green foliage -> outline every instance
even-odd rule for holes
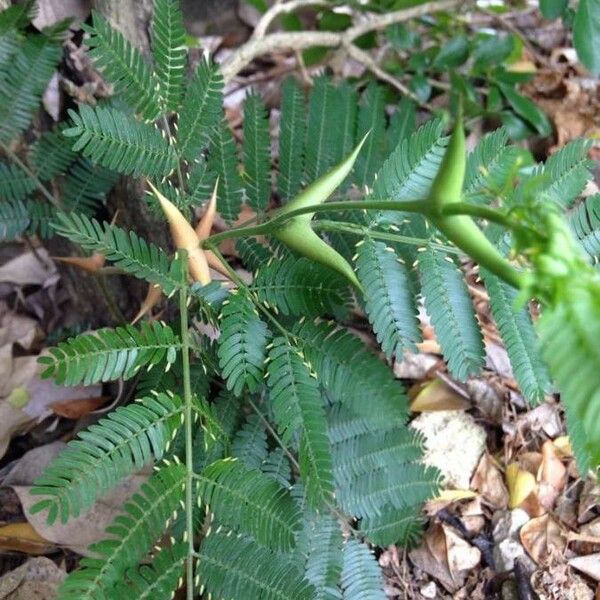
[[[165,294],[170,295],[181,286],[181,261],[177,259],[172,261],[163,250],[141,238],[132,231],[127,231],[107,223],[101,224],[97,221],[80,214],[73,213],[69,214],[59,213],[53,227],[56,232],[78,244],[84,249],[99,252],[126,272],[161,287]]]
[[[527,307],[516,308],[517,291],[492,274],[484,270],[482,274],[490,299],[490,309],[507,350],[514,372],[514,376],[526,399],[532,403],[542,402],[545,394],[551,393],[552,386],[547,369],[539,354],[537,336]]]
[[[600,258],[600,194],[595,194],[583,200],[569,215],[569,223],[577,239],[593,263],[597,263]]]
[[[590,171],[594,164],[588,157],[590,141],[582,139],[577,139],[572,141],[548,158],[545,164],[538,166],[531,175],[530,181],[537,177],[540,181],[536,184],[536,193],[548,200],[566,208],[570,207],[583,190],[590,177]],[[527,190],[527,180],[516,191],[516,197],[520,199]]]
[[[227,381],[227,388],[233,391],[235,395],[240,395],[245,387],[251,392],[257,389],[264,372],[266,353],[266,346],[269,335],[267,327],[260,319],[249,296],[241,290],[230,295],[222,310],[221,332],[218,351],[219,361],[223,376]]]
[[[200,550],[199,567],[203,574],[203,588],[214,597],[229,598],[259,598],[263,600],[312,600],[314,596],[314,588],[301,575],[296,565],[284,555],[278,554],[256,544],[247,538],[215,532],[207,536],[203,542]]]
[[[597,3],[592,0],[580,0],[573,25],[573,41],[579,57],[582,63],[595,75],[600,74],[600,61],[598,57],[597,48],[600,38],[600,11]]]
[[[226,459],[207,466],[197,477],[199,499],[213,513],[218,523],[253,537],[256,542],[283,553],[294,547],[296,533],[300,525],[299,513],[288,491],[257,469],[248,469],[236,460]]]
[[[259,96],[252,94],[247,97],[244,103],[244,159],[247,202],[255,211],[263,211],[269,203],[271,192],[270,161],[270,141],[268,115],[265,107]]]
[[[342,587],[344,591],[344,598],[355,600],[385,600],[386,596],[383,587],[383,579],[375,558],[367,546],[356,540],[350,539],[344,544],[343,557]]]
[[[159,86],[159,93],[167,111],[177,111],[181,98],[185,73],[186,61],[185,32],[182,13],[179,0],[154,0],[154,17],[152,23],[152,47],[155,64],[155,71]]]
[[[28,35],[21,45],[14,51],[14,55],[3,65],[0,71],[0,143],[5,144],[9,143],[29,126],[33,114],[37,109],[49,81],[62,55],[61,42],[48,31],[48,35],[40,34],[34,34]]]
[[[167,598],[179,587],[180,575],[187,556],[187,548],[185,544],[179,543],[170,548],[165,548],[156,555],[149,566],[136,567],[128,570],[124,576],[124,580],[116,583],[113,588],[108,591],[107,596],[109,600],[120,600],[124,598],[133,597],[139,600],[161,598]]]
[[[122,112],[114,108],[102,107],[93,108],[86,105],[80,105],[78,113],[70,109],[69,114],[73,122],[72,127],[64,131],[65,136],[77,138],[73,146],[74,151],[80,152],[91,160],[107,168],[124,174],[143,175],[154,177],[166,175],[175,168],[177,158],[173,147],[168,143],[159,130],[150,124],[135,121]]]
[[[338,587],[342,569],[342,547],[343,543],[342,534],[339,523],[334,516],[326,513],[309,512],[304,518],[304,527],[299,538],[299,543],[303,548],[306,557],[306,579],[312,583],[316,589],[316,600],[341,600],[341,594]]]
[[[401,358],[405,350],[415,351],[415,344],[421,339],[416,302],[411,288],[409,270],[405,263],[399,259],[392,248],[386,247],[384,243],[375,241],[367,237],[359,243],[356,261],[358,276],[365,291],[365,308],[371,324],[384,353],[389,360],[394,356]]]
[[[63,524],[71,517],[77,517],[91,507],[97,498],[115,486],[124,476],[148,466],[154,460],[160,460],[180,424],[183,409],[180,397],[164,394],[159,394],[154,397],[141,398],[134,404],[118,408],[96,424],[81,432],[51,464],[44,474],[36,480],[32,493],[49,497],[35,505],[33,511],[48,510],[48,521],[51,525],[59,515]]]
[[[49,350],[49,355],[40,356],[39,362],[45,366],[42,377],[53,377],[58,384],[75,385],[82,383],[86,385],[97,382],[113,380],[121,377],[125,379],[131,378],[140,368],[146,365],[150,368],[160,363],[165,357],[169,363],[174,362],[179,341],[169,326],[156,322],[143,324],[138,328],[128,325],[114,329],[101,329],[91,333],[86,333],[70,339]]]
[[[315,316],[339,314],[347,304],[349,299],[347,282],[344,278],[319,264],[304,258],[296,258],[291,255],[281,260],[273,260],[263,264],[256,273],[252,288],[256,293],[259,300],[286,315],[309,316]]]
[[[17,202],[25,199],[35,188],[35,182],[19,166],[11,164],[0,163],[0,199]]]
[[[299,192],[303,171],[305,123],[304,108],[304,100],[302,91],[296,82],[288,77],[282,87],[281,116],[279,144],[279,166],[277,184],[279,194],[284,202],[291,199]]]
[[[408,411],[408,402],[402,386],[395,378],[387,366],[383,363],[356,337],[346,330],[324,322],[318,323],[307,321],[297,325],[294,329],[306,358],[318,374],[320,384],[325,390],[330,400],[341,403],[357,413],[367,416],[378,410],[389,420],[397,419],[399,423],[404,421]]]
[[[412,200],[425,197],[440,166],[447,142],[447,138],[441,137],[442,124],[441,120],[430,120],[409,137],[402,140],[384,163],[378,174],[374,184],[373,196],[377,199]]]
[[[426,309],[430,317],[449,369],[457,379],[464,380],[480,371],[484,364],[485,355],[481,333],[475,317],[472,302],[462,274],[451,258],[432,248],[428,248],[419,254],[419,269],[422,281],[422,290]]]
[[[319,506],[331,499],[333,492],[333,479],[331,453],[327,436],[325,414],[317,382],[303,356],[284,338],[279,337],[274,340],[269,354],[268,381],[275,421],[284,439],[288,441],[296,431],[300,429],[300,471],[305,484],[308,502],[313,506]]]
[[[118,174],[99,165],[94,164],[88,160],[80,157],[71,166],[63,181],[62,192],[62,200],[64,207],[70,211],[81,211],[92,215],[105,201],[107,194],[112,189],[118,178]]]
[[[433,496],[438,488],[438,470],[420,464],[422,449],[420,438],[404,426],[401,419],[383,421],[381,415],[362,416],[337,403],[329,411],[329,436],[332,448],[337,500],[347,513],[366,518],[379,516],[384,512],[405,511],[412,508],[415,514],[424,500]]]
[[[159,103],[155,91],[158,86],[158,81],[151,68],[137,49],[99,13],[94,10],[93,15],[93,26],[83,26],[90,35],[86,43],[91,49],[90,56],[106,77],[114,86],[132,108],[145,119],[150,121],[156,119],[160,112]],[[157,54],[162,60],[160,64],[167,58],[164,47],[160,46]]]
[[[518,149],[513,146],[507,146],[508,136],[506,129],[501,128],[484,136],[479,142],[473,152],[469,154],[467,161],[463,191],[465,197],[469,202],[486,203],[495,195],[503,193],[513,183],[509,180],[514,175],[515,165],[517,159]]]
[[[421,533],[423,503],[438,493],[439,472],[424,465],[421,437],[408,426],[408,399],[388,363],[414,348],[421,338],[418,308],[422,298],[452,375],[464,381],[484,365],[482,336],[457,253],[421,215],[379,209],[330,211],[314,220],[347,260],[354,259],[362,288],[354,299],[345,280],[312,259],[294,257],[268,226],[258,230],[264,238],[241,238],[236,244],[240,263],[255,275],[249,284],[243,271],[232,283],[189,284],[184,276],[185,251],[171,256],[137,234],[94,219],[118,173],[147,177],[191,219],[196,208],[205,203],[218,177],[218,212],[231,224],[247,201],[262,226],[271,200],[285,204],[339,161],[370,131],[353,173],[348,174],[333,199],[355,198],[366,190],[370,200],[427,200],[448,145],[441,120],[431,120],[415,131],[416,105],[404,97],[389,120],[386,113],[390,90],[362,79],[336,85],[326,76],[317,77],[305,104],[302,88],[291,79],[283,83],[277,178],[272,177],[269,121],[264,102],[254,93],[245,100],[242,147],[238,146],[222,109],[223,79],[218,66],[203,58],[185,91],[186,43],[178,0],[155,0],[155,17],[151,27],[153,66],[98,14],[91,29],[92,56],[122,96],[103,105],[70,111],[72,123],[40,136],[28,152],[0,168],[0,239],[53,230],[90,252],[102,254],[124,272],[161,287],[168,298],[179,295],[179,321],[168,325],[158,321],[87,332],[62,342],[41,358],[45,376],[72,385],[133,378],[140,401],[119,408],[77,435],[36,484],[37,510],[47,510],[50,522],[79,515],[122,480],[167,457],[107,531],[107,539],[95,545],[62,587],[62,598],[168,597],[179,585],[183,570],[194,579],[188,590],[218,598],[354,600],[384,598],[382,575],[370,547],[415,543]],[[575,283],[563,302],[544,310],[540,323],[544,361],[539,357],[537,334],[527,307],[517,307],[518,292],[481,268],[492,311],[523,395],[536,402],[553,389],[544,359],[563,393],[570,435],[582,472],[600,462],[597,365],[597,287]],[[574,141],[542,165],[522,167],[527,154],[507,144],[510,131],[500,130],[484,137],[469,156],[463,198],[478,208],[491,204],[533,226],[538,204],[573,206],[589,177],[588,144]],[[474,81],[490,84],[486,114],[502,118],[511,104],[513,122],[546,133],[546,118],[514,88],[527,77],[504,69],[518,48],[515,36],[448,37],[441,21],[434,37],[441,44],[409,57],[402,69],[417,94],[429,97],[428,69],[448,71],[452,91],[461,90],[467,111],[482,112]],[[6,114],[13,137],[26,128],[60,56],[61,26],[37,35],[24,32],[29,8],[0,15],[0,83],[13,85]],[[570,213],[570,223],[593,262],[599,254],[597,198],[589,198]],[[557,264],[536,253],[547,238],[520,231],[515,243],[528,249],[521,259],[556,270]],[[390,32],[394,48],[417,48],[420,42],[405,25]],[[350,330],[365,323],[368,318],[383,352],[374,351]],[[348,28],[350,19],[325,10],[317,17],[324,27]],[[46,185],[63,211],[39,199]],[[495,223],[486,233],[508,251]],[[166,533],[172,541],[151,549]]]
[[[236,148],[232,133],[227,123],[223,117],[213,129],[211,139],[208,168],[219,174],[219,182],[217,194],[217,207],[220,214],[228,221],[235,221],[240,213],[243,194],[243,184],[237,168]]]
[[[10,241],[20,236],[27,228],[30,222],[30,219],[26,205],[19,201],[4,201],[0,203],[0,242]]]
[[[312,181],[324,173],[334,164],[335,150],[339,133],[332,125],[339,114],[338,109],[339,98],[334,87],[326,76],[316,78],[309,97],[305,149],[305,172],[307,181]]]
[[[371,184],[375,175],[383,161],[383,144],[385,140],[384,132],[385,128],[385,112],[384,89],[375,83],[371,83],[363,95],[358,114],[357,139],[360,139],[370,131],[364,148],[357,160],[355,176],[355,180],[358,186],[363,187]]]
[[[600,463],[600,421],[597,416],[600,406],[600,383],[597,365],[600,358],[600,349],[597,342],[600,334],[600,309],[597,299],[600,288],[597,281],[592,285],[585,281],[570,281],[569,290],[555,307],[546,309],[539,322],[539,328],[542,346],[542,353],[559,387],[564,404],[568,407],[567,412],[571,426],[576,425],[583,434],[576,435],[576,457],[582,474]]]
[[[105,597],[123,578],[124,574],[147,554],[172,519],[178,506],[185,477],[185,468],[179,464],[172,464],[160,468],[125,505],[123,514],[116,516],[106,531],[111,537],[91,545],[90,550],[95,554],[94,558],[82,558],[79,569],[71,573],[62,584],[58,593],[61,600],[93,600]]]
[[[222,76],[217,66],[207,60],[201,60],[194,76],[187,86],[178,120],[177,137],[177,144],[180,154],[188,160],[198,160],[200,150],[208,143],[208,139],[211,129],[219,120],[222,110],[222,99],[223,81]]]
[[[42,181],[47,181],[52,179],[58,175],[65,173],[70,165],[77,159],[77,153],[72,150],[68,140],[63,135],[64,126],[60,128],[43,134],[32,144],[29,155],[29,159],[38,178]]]

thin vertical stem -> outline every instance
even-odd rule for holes
[[[192,443],[193,443],[192,424],[193,413],[189,354],[190,350],[188,314],[188,298],[187,275],[188,267],[187,256],[184,252],[183,263],[183,278],[179,296],[180,302],[180,317],[182,360],[184,405],[185,449],[186,479],[185,490],[186,534],[188,546],[188,554],[186,564],[186,576],[187,600],[193,600],[194,592],[193,559],[195,551],[194,544],[193,513],[193,499],[192,488],[194,479]]]

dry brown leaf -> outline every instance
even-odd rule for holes
[[[567,541],[565,533],[557,522],[550,515],[546,514],[533,519],[521,527],[519,534],[522,545],[534,561],[538,564],[544,563],[552,553],[562,553],[566,547]]]
[[[39,501],[39,496],[33,496],[30,492],[30,486],[12,486],[21,501],[26,518],[40,535],[45,539],[57,545],[68,547],[74,551],[86,556],[92,555],[88,550],[88,545],[108,537],[105,530],[110,523],[121,511],[122,507],[148,478],[147,474],[135,474],[126,478],[117,486],[97,501],[90,510],[78,517],[70,519],[67,524],[58,522],[50,526],[46,522],[46,511],[32,514],[31,507]]]
[[[47,466],[67,445],[61,441],[57,441],[42,445],[34,448],[25,453],[21,458],[13,462],[9,471],[1,482],[2,486],[21,485],[32,485],[35,480],[42,475]]]
[[[78,419],[96,410],[106,404],[112,398],[109,396],[97,396],[99,397],[81,398],[76,398],[69,400],[53,402],[48,406],[56,415],[71,419]]]
[[[29,351],[36,337],[37,327],[37,322],[31,318],[11,312],[6,312],[0,320],[0,347],[10,346],[15,343],[19,344],[24,349]]]
[[[438,411],[449,410],[465,410],[471,407],[468,400],[461,395],[444,381],[438,378],[432,381],[414,386],[409,391],[409,396],[412,400],[410,407],[411,411],[416,412]]]
[[[574,568],[592,578],[596,581],[600,581],[600,553],[596,553],[585,556],[576,557],[569,560],[569,565]]]
[[[14,570],[4,574],[0,579],[0,600],[56,600],[56,592],[59,585],[66,578],[66,572],[49,559],[45,557],[36,557],[29,560]]]
[[[38,10],[35,18],[32,23],[38,30],[55,24],[64,19],[71,18],[77,22],[84,21],[90,13],[91,8],[91,4],[90,0],[38,0],[37,3]]]
[[[463,539],[450,527],[442,523],[433,523],[426,532],[419,547],[409,553],[409,557],[415,565],[435,578],[451,593],[459,589],[463,584],[470,570],[477,566],[481,560],[481,552]]]
[[[9,261],[0,267],[0,282],[10,283],[18,286],[31,285],[40,285],[46,287],[52,285],[58,281],[58,273],[54,264],[49,258],[47,251],[43,247],[36,250],[37,255],[32,252],[25,253]]]
[[[509,498],[508,491],[505,485],[503,476],[499,468],[494,460],[488,453],[484,453],[478,465],[471,481],[471,489],[480,493],[487,502],[495,508],[499,509],[503,509],[507,507]]]
[[[557,499],[566,484],[567,478],[567,470],[558,456],[557,450],[552,442],[548,441],[542,445],[542,453],[543,459],[538,471],[537,478],[539,483],[537,495],[540,502],[547,510],[552,510]]]
[[[0,552],[4,551],[14,551],[34,555],[41,555],[55,550],[55,545],[46,541],[43,537],[39,535],[29,522],[13,523],[0,527]]]

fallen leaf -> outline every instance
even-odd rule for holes
[[[559,457],[564,458],[573,458],[573,451],[570,442],[569,436],[560,436],[553,441],[553,443],[556,448]]]
[[[1,482],[3,486],[16,485],[32,485],[35,480],[43,473],[47,466],[68,444],[61,441],[56,441],[32,449],[27,452],[19,459],[13,462],[9,471]]]
[[[568,561],[570,566],[592,578],[597,581],[600,581],[600,553],[596,553],[585,556],[581,556],[573,558]]]
[[[45,557],[31,558],[14,570],[4,574],[0,579],[0,600],[55,600],[57,588],[66,577],[66,572],[49,559]]]
[[[0,527],[0,551],[11,551],[22,552],[27,554],[38,555],[44,554],[55,550],[54,544],[49,543],[41,536],[37,532],[29,522],[13,523]]]
[[[81,398],[76,398],[69,400],[63,400],[54,402],[49,404],[49,408],[57,415],[70,419],[78,419],[96,410],[104,405],[111,399],[110,396],[97,396],[99,397]]]
[[[403,353],[402,360],[394,363],[393,369],[395,377],[402,379],[410,379],[419,380],[427,378],[439,362],[439,358],[430,354],[407,352]]]
[[[551,510],[554,506],[556,500],[565,486],[567,479],[567,470],[558,456],[558,451],[552,442],[546,441],[542,447],[542,462],[539,468],[537,476],[539,483],[537,495],[540,502],[547,510]]]
[[[72,18],[77,22],[85,20],[89,14],[91,9],[91,4],[90,0],[37,0],[37,6],[38,10],[35,18],[32,23],[38,30],[53,25],[66,18]]]
[[[33,505],[40,501],[40,496],[33,496],[30,492],[30,486],[12,486],[21,501],[26,518],[41,536],[54,544],[67,547],[76,552],[85,556],[92,556],[87,547],[93,543],[109,537],[105,530],[125,504],[148,478],[147,474],[134,474],[122,480],[120,484],[95,502],[90,510],[76,518],[72,518],[66,523],[56,522],[50,527],[46,520],[46,510],[32,514],[31,509]]]
[[[409,558],[415,565],[435,578],[451,593],[459,589],[464,583],[470,570],[477,566],[481,560],[481,552],[476,548],[472,546],[461,537],[450,527],[442,523],[432,523],[424,535],[420,545],[409,553]]]
[[[39,285],[47,287],[57,282],[59,276],[56,268],[54,264],[49,258],[47,251],[43,247],[36,250],[37,255],[32,252],[25,253],[9,261],[0,267],[0,282],[10,283],[18,286],[31,285]]]
[[[522,507],[530,514],[533,514],[525,507],[526,501],[531,505],[532,497],[535,498],[535,493],[537,489],[537,483],[533,474],[521,468],[518,463],[513,462],[507,466],[505,475],[508,491],[508,505],[510,509]]]
[[[9,401],[0,401],[0,458],[4,455],[13,436],[25,432],[32,422],[32,419],[21,410],[21,408],[15,406]]]
[[[481,458],[471,481],[471,489],[480,493],[487,502],[495,508],[502,509],[507,507],[509,498],[508,491],[505,485],[503,476],[499,468],[494,460],[488,453],[484,453]]]
[[[0,347],[10,346],[15,343],[19,344],[24,350],[29,350],[36,336],[37,328],[37,322],[29,317],[17,314],[13,312],[7,312],[0,320]]]
[[[567,541],[565,533],[557,522],[548,513],[533,519],[521,527],[519,534],[521,543],[533,560],[538,564],[545,562],[552,553],[562,553],[566,547]]]
[[[438,411],[451,410],[465,410],[471,407],[468,400],[461,395],[454,389],[441,379],[433,379],[435,380],[414,386],[409,391],[409,395],[412,399],[410,407],[411,411],[416,412]]]

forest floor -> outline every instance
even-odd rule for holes
[[[394,546],[380,549],[377,557],[385,572],[388,597],[403,599],[505,599],[600,600],[600,515],[598,486],[577,472],[558,399],[550,396],[539,406],[528,406],[520,395],[509,362],[494,325],[485,291],[472,273],[469,286],[485,333],[487,364],[483,375],[464,384],[454,381],[447,372],[431,328],[423,316],[426,338],[419,351],[392,366],[397,376],[405,382],[412,402],[413,425],[425,434],[428,460],[442,471],[445,485],[440,497],[426,506],[425,534],[416,547],[405,550]],[[52,598],[57,585],[77,562],[77,553],[100,536],[120,505],[146,476],[142,473],[131,478],[97,505],[90,516],[50,529],[42,517],[30,511],[34,500],[29,493],[33,480],[74,435],[127,397],[127,389],[96,386],[82,388],[64,387],[39,379],[37,356],[59,336],[61,326],[78,321],[56,265],[43,246],[29,247],[15,244],[1,248],[0,257],[0,397],[14,400],[0,402],[0,589],[0,599]],[[531,52],[524,48],[523,61],[534,65],[537,75],[524,91],[549,114],[557,133],[552,146],[530,147],[540,159],[578,136],[598,132],[595,120],[600,100],[599,86],[580,71],[562,28],[541,23],[538,16],[530,13],[512,22],[531,40]],[[230,83],[226,93],[227,118],[238,132],[242,121],[241,102],[250,87],[262,94],[276,124],[282,79],[295,68],[294,56],[274,56]],[[216,49],[222,59],[239,40],[219,37],[202,38],[202,46]],[[362,67],[351,62],[336,66],[340,73],[359,75]],[[30,399],[23,408],[11,392],[26,386]],[[318,69],[305,69],[304,78],[313,77]],[[354,327],[365,338],[361,321]]]

